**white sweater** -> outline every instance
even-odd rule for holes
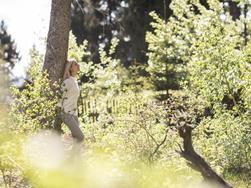
[[[75,77],[70,76],[69,78],[63,81],[62,86],[63,94],[62,98],[57,105],[58,106],[62,108],[65,113],[71,114],[77,116],[78,114],[78,110],[77,106],[78,98],[80,94],[80,91],[77,80]]]

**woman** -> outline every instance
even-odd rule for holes
[[[63,121],[66,125],[67,125],[71,132],[73,138],[74,138],[79,142],[83,141],[84,137],[84,136],[79,126],[78,116],[77,103],[80,92],[80,90],[77,81],[77,75],[80,69],[80,67],[76,60],[72,59],[67,61],[63,77],[64,82],[63,80],[62,86],[63,94],[62,98],[58,104],[59,109],[57,111],[57,115],[54,127],[55,127],[56,130],[61,132],[61,125]]]

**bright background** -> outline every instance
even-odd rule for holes
[[[38,50],[42,52],[45,50],[44,40],[47,35],[49,23],[51,0],[0,0],[0,20],[4,20],[7,27],[8,32],[12,37],[17,45],[17,50],[19,51],[22,58],[20,62],[18,62],[13,70],[14,77],[25,77],[25,71],[28,65],[30,60],[29,55],[29,51],[34,44]]]

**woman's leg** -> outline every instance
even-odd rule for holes
[[[63,120],[66,125],[67,125],[70,130],[73,137],[74,138],[79,142],[83,141],[84,137],[84,136],[79,126],[79,124],[78,117],[70,114],[65,113],[64,115],[63,113]]]

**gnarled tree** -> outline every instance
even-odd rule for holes
[[[167,118],[167,126],[171,127],[175,127],[179,135],[182,139],[182,144],[179,151],[177,151],[180,155],[182,157],[187,161],[188,166],[197,171],[201,174],[204,179],[204,181],[211,184],[215,187],[224,188],[232,188],[232,186],[219,175],[216,172],[210,165],[194,148],[192,138],[192,133],[194,129],[198,126],[203,117],[205,117],[205,108],[201,105],[199,100],[188,95],[184,93],[183,94],[175,95],[172,94],[166,102],[166,110],[168,115]]]

